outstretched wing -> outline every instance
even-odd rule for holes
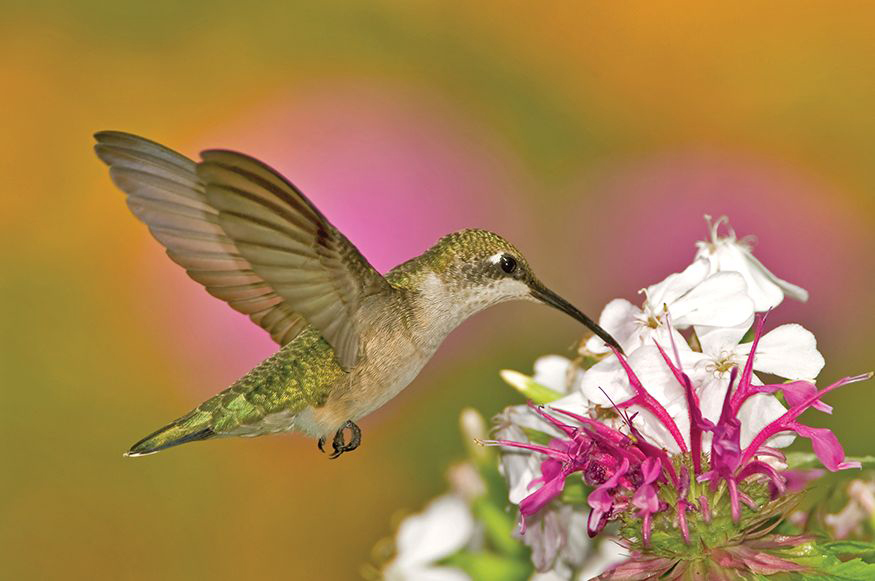
[[[315,327],[332,346],[341,365],[348,370],[356,362],[359,351],[359,330],[357,326],[357,314],[363,298],[371,294],[392,289],[341,232],[334,228],[310,201],[289,182],[271,168],[249,156],[225,150],[208,150],[201,154],[202,160],[197,167],[198,176],[204,184],[207,200],[218,212],[218,223],[251,267],[286,303]]]
[[[152,234],[165,248],[170,258],[183,267],[192,278],[202,284],[209,293],[225,301],[234,309],[247,315],[271,335],[281,345],[288,343],[307,325],[307,321],[257,273],[238,250],[234,242],[219,226],[219,212],[208,203],[203,183],[198,176],[195,162],[154,142],[126,133],[111,131],[95,133],[97,156],[108,165],[113,182],[127,194],[127,203],[132,212],[149,227]]]

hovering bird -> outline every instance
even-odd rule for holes
[[[330,437],[333,459],[360,446],[361,432],[355,422],[382,406],[409,385],[451,331],[470,316],[497,303],[519,299],[549,304],[576,319],[618,350],[619,344],[593,321],[538,281],[520,251],[497,234],[472,228],[448,234],[421,255],[404,262],[383,277],[292,183],[263,163],[244,154],[225,150],[205,150],[197,162],[154,142],[124,132],[104,131],[95,134],[97,156],[108,165],[112,181],[127,194],[127,205],[190,277],[267,331],[281,348],[224,391],[133,445],[126,455],[138,457],[188,442],[231,436],[252,436],[296,430],[317,439],[320,451]]]

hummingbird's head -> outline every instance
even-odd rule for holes
[[[502,237],[486,230],[470,229],[452,233],[443,238],[425,254],[433,272],[439,280],[432,283],[440,287],[439,293],[449,300],[467,316],[494,304],[511,300],[526,300],[546,304],[558,309],[582,323],[607,343],[622,351],[617,341],[593,321],[564,299],[544,285],[534,274],[527,261],[518,249]]]

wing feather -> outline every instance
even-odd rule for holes
[[[202,153],[202,161],[197,168],[197,174],[205,185],[206,200],[218,211],[218,223],[256,273],[312,325],[316,327],[333,348],[341,365],[348,369],[356,363],[359,351],[358,311],[363,299],[370,294],[392,289],[383,278],[345,237],[289,181],[261,162],[239,153],[222,150],[210,150]]]
[[[210,293],[251,318],[281,344],[289,342],[308,324],[315,326],[334,349],[340,364],[348,369],[357,361],[359,350],[358,312],[364,298],[379,291],[391,291],[389,284],[301,192],[271,168],[248,156],[224,150],[205,151],[199,164],[152,141],[122,132],[101,132],[95,135],[97,155],[109,166],[113,182],[126,193],[128,206],[167,250],[167,255]]]
[[[96,153],[110,168],[110,175],[115,184],[127,194],[127,203],[132,212],[149,227],[151,233],[165,248],[169,257],[186,270],[189,276],[204,286],[210,294],[227,302],[232,308],[246,315],[263,328],[281,345],[289,342],[308,324],[252,267],[220,225],[218,211],[209,204],[195,162],[154,142],[127,133],[106,131],[96,134]]]

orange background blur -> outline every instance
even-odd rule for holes
[[[496,377],[499,368],[527,370],[538,353],[567,353],[582,328],[553,311],[527,304],[501,305],[456,332],[409,389],[363,423],[363,447],[333,463],[309,440],[294,436],[198,443],[137,461],[120,456],[129,445],[229,384],[274,349],[263,333],[186,278],[128,211],[91,149],[94,130],[122,129],[150,137],[192,156],[206,147],[238,148],[265,160],[296,182],[382,271],[421,251],[445,232],[470,225],[496,229],[521,247],[543,279],[593,317],[615,295],[635,299],[635,291],[687,265],[706,229],[702,214],[728,214],[739,235],[757,234],[757,254],[775,273],[812,291],[810,302],[782,304],[771,322],[798,321],[815,332],[827,361],[823,381],[875,368],[875,195],[875,12],[868,3],[706,3],[308,2],[304,3],[42,1],[4,5],[0,25],[0,177],[3,185],[0,227],[0,576],[11,579],[354,578],[398,509],[415,508],[444,488],[443,470],[464,448],[456,427],[459,409],[472,404],[488,415],[519,399]],[[836,392],[834,417],[805,416],[812,424],[833,427],[850,454],[872,453],[873,382]]]

